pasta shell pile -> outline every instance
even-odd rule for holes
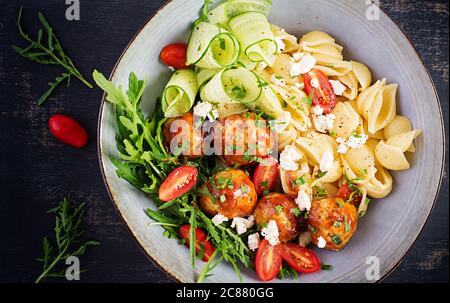
[[[388,83],[386,78],[372,83],[372,75],[368,67],[356,61],[345,61],[342,53],[343,47],[336,43],[335,39],[324,32],[316,31],[304,34],[298,42],[294,37],[278,27],[272,25],[272,30],[275,36],[282,40],[285,45],[284,51],[278,54],[272,67],[256,67],[254,71],[268,82],[284,105],[284,109],[291,114],[292,120],[288,127],[278,134],[280,152],[290,145],[295,146],[301,152],[302,158],[299,164],[299,170],[295,172],[282,171],[281,177],[284,191],[293,196],[302,188],[314,198],[318,188],[322,188],[327,196],[334,197],[339,186],[348,180],[356,183],[362,195],[362,201],[368,201],[365,197],[380,198],[386,197],[393,189],[393,179],[388,170],[404,170],[411,167],[405,155],[406,152],[415,152],[414,139],[421,134],[421,130],[414,130],[408,117],[397,115],[396,96],[399,85]],[[334,127],[327,133],[321,133],[314,125],[313,109],[302,101],[308,97],[304,91],[301,77],[292,77],[289,73],[290,67],[298,53],[311,55],[317,60],[314,68],[323,72],[331,80],[338,81],[345,86],[345,90],[338,96],[338,101],[332,113],[334,117]],[[341,143],[351,141],[351,137],[366,138],[361,146],[351,147],[344,152],[338,152]],[[283,178],[302,175],[305,183],[293,190]],[[325,154],[332,155],[333,161],[326,172],[319,170]],[[361,203],[358,210],[360,215],[365,213],[368,203]]]

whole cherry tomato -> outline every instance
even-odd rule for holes
[[[78,148],[82,148],[87,144],[88,140],[88,135],[86,130],[74,119],[66,115],[58,114],[50,117],[48,124],[49,129],[53,136],[62,142],[68,145]]]
[[[176,69],[183,69],[187,67],[186,64],[186,60],[187,44],[177,43],[176,44],[172,44],[168,45],[162,49],[160,56],[161,60],[163,63]]]

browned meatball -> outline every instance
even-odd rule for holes
[[[317,200],[312,202],[312,206],[310,210],[308,220],[307,220],[313,243],[317,245],[319,237],[323,237],[326,242],[326,249],[338,251],[346,245],[356,230],[357,226],[357,210],[354,205],[345,202],[339,198],[326,198],[328,199]]]
[[[254,113],[245,113],[238,115],[238,114],[225,117],[220,120],[220,126],[219,131],[222,138],[221,142],[222,157],[227,164],[231,166],[241,166],[250,164],[255,162],[255,157],[264,157],[270,154],[273,143],[271,140],[271,134],[268,122],[264,119],[259,117]],[[219,144],[216,139],[215,146]]]
[[[169,119],[164,123],[163,134],[166,146],[167,146],[172,154],[177,152],[180,154],[191,157],[198,157],[203,155],[203,138],[200,127],[196,128],[194,127],[195,123],[193,114],[189,112],[179,117]]]
[[[297,208],[295,201],[288,195],[277,193],[272,193],[260,199],[254,212],[255,221],[258,226],[263,226],[273,219],[277,224],[279,235],[279,240],[282,242],[287,242],[294,239],[298,234],[299,220],[292,211],[292,209]]]
[[[249,177],[242,170],[230,169],[218,173],[209,181],[202,185],[200,189],[200,196],[199,203],[201,207],[207,214],[212,215],[221,214],[230,219],[236,217],[243,217],[251,215],[257,202],[257,196],[255,188]]]

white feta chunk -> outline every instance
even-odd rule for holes
[[[248,236],[248,245],[250,250],[254,251],[258,249],[259,247],[260,241],[260,237],[258,233],[255,233]]]
[[[302,74],[305,74],[311,71],[315,65],[316,65],[317,61],[312,55],[306,54],[308,55],[304,55],[301,59],[300,62],[295,62],[291,63],[290,70],[290,74],[292,77],[296,77]]]
[[[329,80],[333,88],[335,94],[341,97],[346,90],[348,88],[344,85],[338,80]]]
[[[200,102],[194,107],[193,111],[194,115],[203,119],[204,119],[208,118],[211,122],[215,120],[219,117],[219,113],[217,109],[214,109],[212,104],[208,102]]]
[[[250,228],[254,226],[254,218],[253,216],[249,216],[248,218],[237,217],[233,218],[233,220],[231,226],[231,227],[236,229],[237,234],[239,234],[240,235],[245,233]]]
[[[317,243],[318,248],[325,248],[326,246],[326,241],[321,235],[318,239],[318,245]]]
[[[296,147],[292,145],[287,145],[284,149],[280,155],[280,167],[285,170],[288,171],[295,171],[299,169],[298,161],[302,158],[302,154],[300,152]]]
[[[212,223],[216,226],[218,226],[223,223],[228,221],[229,219],[223,215],[222,214],[219,214],[215,215],[212,219]]]
[[[328,172],[332,167],[334,162],[334,156],[332,152],[331,152],[328,151],[323,153],[320,163],[320,171],[324,172]]]
[[[268,241],[270,245],[274,246],[280,243],[279,238],[279,233],[277,225],[275,221],[274,220],[270,220],[267,225],[266,227],[262,228],[261,233],[264,238]]]
[[[326,133],[328,131],[333,129],[334,128],[334,124],[335,118],[336,118],[334,114],[331,114],[327,115],[316,116],[312,119],[314,120],[314,125],[316,129],[316,130],[322,133]]]
[[[309,195],[303,190],[298,191],[298,195],[295,201],[297,203],[298,207],[301,211],[309,211],[311,208],[311,199]]]

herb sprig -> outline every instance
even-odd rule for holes
[[[42,272],[35,281],[36,284],[47,278],[54,277],[65,277],[65,269],[60,269],[61,262],[63,262],[70,256],[79,256],[83,255],[88,247],[98,245],[101,243],[92,240],[84,242],[80,242],[80,239],[84,232],[81,228],[85,204],[83,203],[77,206],[73,205],[71,198],[69,196],[59,203],[57,207],[48,211],[48,213],[55,214],[56,218],[55,227],[55,247],[51,244],[47,237],[44,237],[43,242],[43,257],[36,259],[43,263],[43,270]]]
[[[70,58],[64,51],[53,29],[40,11],[38,14],[38,18],[44,28],[38,30],[36,39],[31,38],[29,34],[25,33],[22,27],[21,22],[23,7],[21,7],[18,14],[17,25],[20,35],[24,41],[28,43],[28,47],[22,48],[14,45],[13,48],[19,55],[33,62],[45,65],[58,65],[66,70],[52,82],[48,83],[49,87],[47,91],[39,98],[38,105],[42,105],[59,85],[67,81],[67,86],[70,86],[71,77],[73,76],[77,78],[89,88],[93,87],[82,75],[75,66],[73,62]]]

